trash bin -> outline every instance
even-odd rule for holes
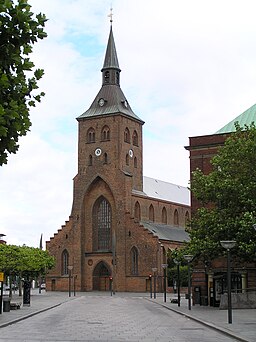
[[[3,312],[10,312],[10,306],[11,298],[8,297],[4,297],[3,300]]]

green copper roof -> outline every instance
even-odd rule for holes
[[[226,125],[217,131],[215,134],[221,134],[233,132],[235,131],[235,122],[238,122],[241,127],[243,127],[246,125],[250,126],[253,122],[256,123],[256,104],[254,104],[254,105],[241,114],[231,121]]]

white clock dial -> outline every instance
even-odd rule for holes
[[[99,148],[98,147],[95,151],[95,155],[98,156],[100,156],[102,152],[103,151]]]
[[[129,155],[132,159],[133,155],[133,150],[131,148],[129,151]]]
[[[105,102],[106,101],[102,98],[101,98],[98,103],[99,103],[99,104],[101,107],[104,106]]]

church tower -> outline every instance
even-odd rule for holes
[[[78,138],[78,172],[74,179],[72,211],[69,219],[47,243],[47,250],[55,257],[56,265],[49,273],[47,280],[47,289],[52,290],[68,290],[70,275],[78,291],[109,290],[110,286],[117,291],[144,291],[149,289],[149,275],[153,267],[158,266],[160,271],[162,263],[166,261],[166,251],[168,247],[164,247],[172,237],[166,225],[167,221],[171,221],[174,210],[181,212],[185,218],[186,210],[180,205],[169,204],[166,199],[154,199],[164,188],[167,193],[167,185],[148,178],[152,195],[147,195],[143,186],[143,167],[142,128],[144,123],[133,111],[120,86],[120,71],[111,23],[110,30],[102,72],[102,86],[88,110],[77,118],[79,131]],[[179,229],[177,236],[182,235],[178,244],[184,240],[184,230]],[[165,223],[164,229],[152,223],[157,220]],[[141,223],[144,219],[153,221],[146,224]],[[163,243],[157,238],[156,233],[161,235]],[[154,189],[154,185],[161,186],[158,190]]]

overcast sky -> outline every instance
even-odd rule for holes
[[[189,154],[184,148],[189,142],[188,137],[211,134],[256,103],[256,25],[255,20],[256,0],[181,0],[177,1],[169,0],[30,0],[32,11],[45,13],[49,20],[46,27],[48,38],[35,45],[32,59],[38,67],[44,68],[45,74],[39,88],[47,94],[31,113],[32,127],[27,136],[21,139],[18,153],[9,157],[8,164],[0,167],[0,233],[6,234],[7,243],[38,247],[41,233],[44,241],[49,239],[68,219],[71,212],[73,179],[77,172],[77,117],[89,107],[101,86],[101,74],[110,25],[108,16],[111,3],[113,8],[113,29],[121,73],[121,87],[135,113],[144,121],[144,175],[177,184],[187,186],[189,179]]]

